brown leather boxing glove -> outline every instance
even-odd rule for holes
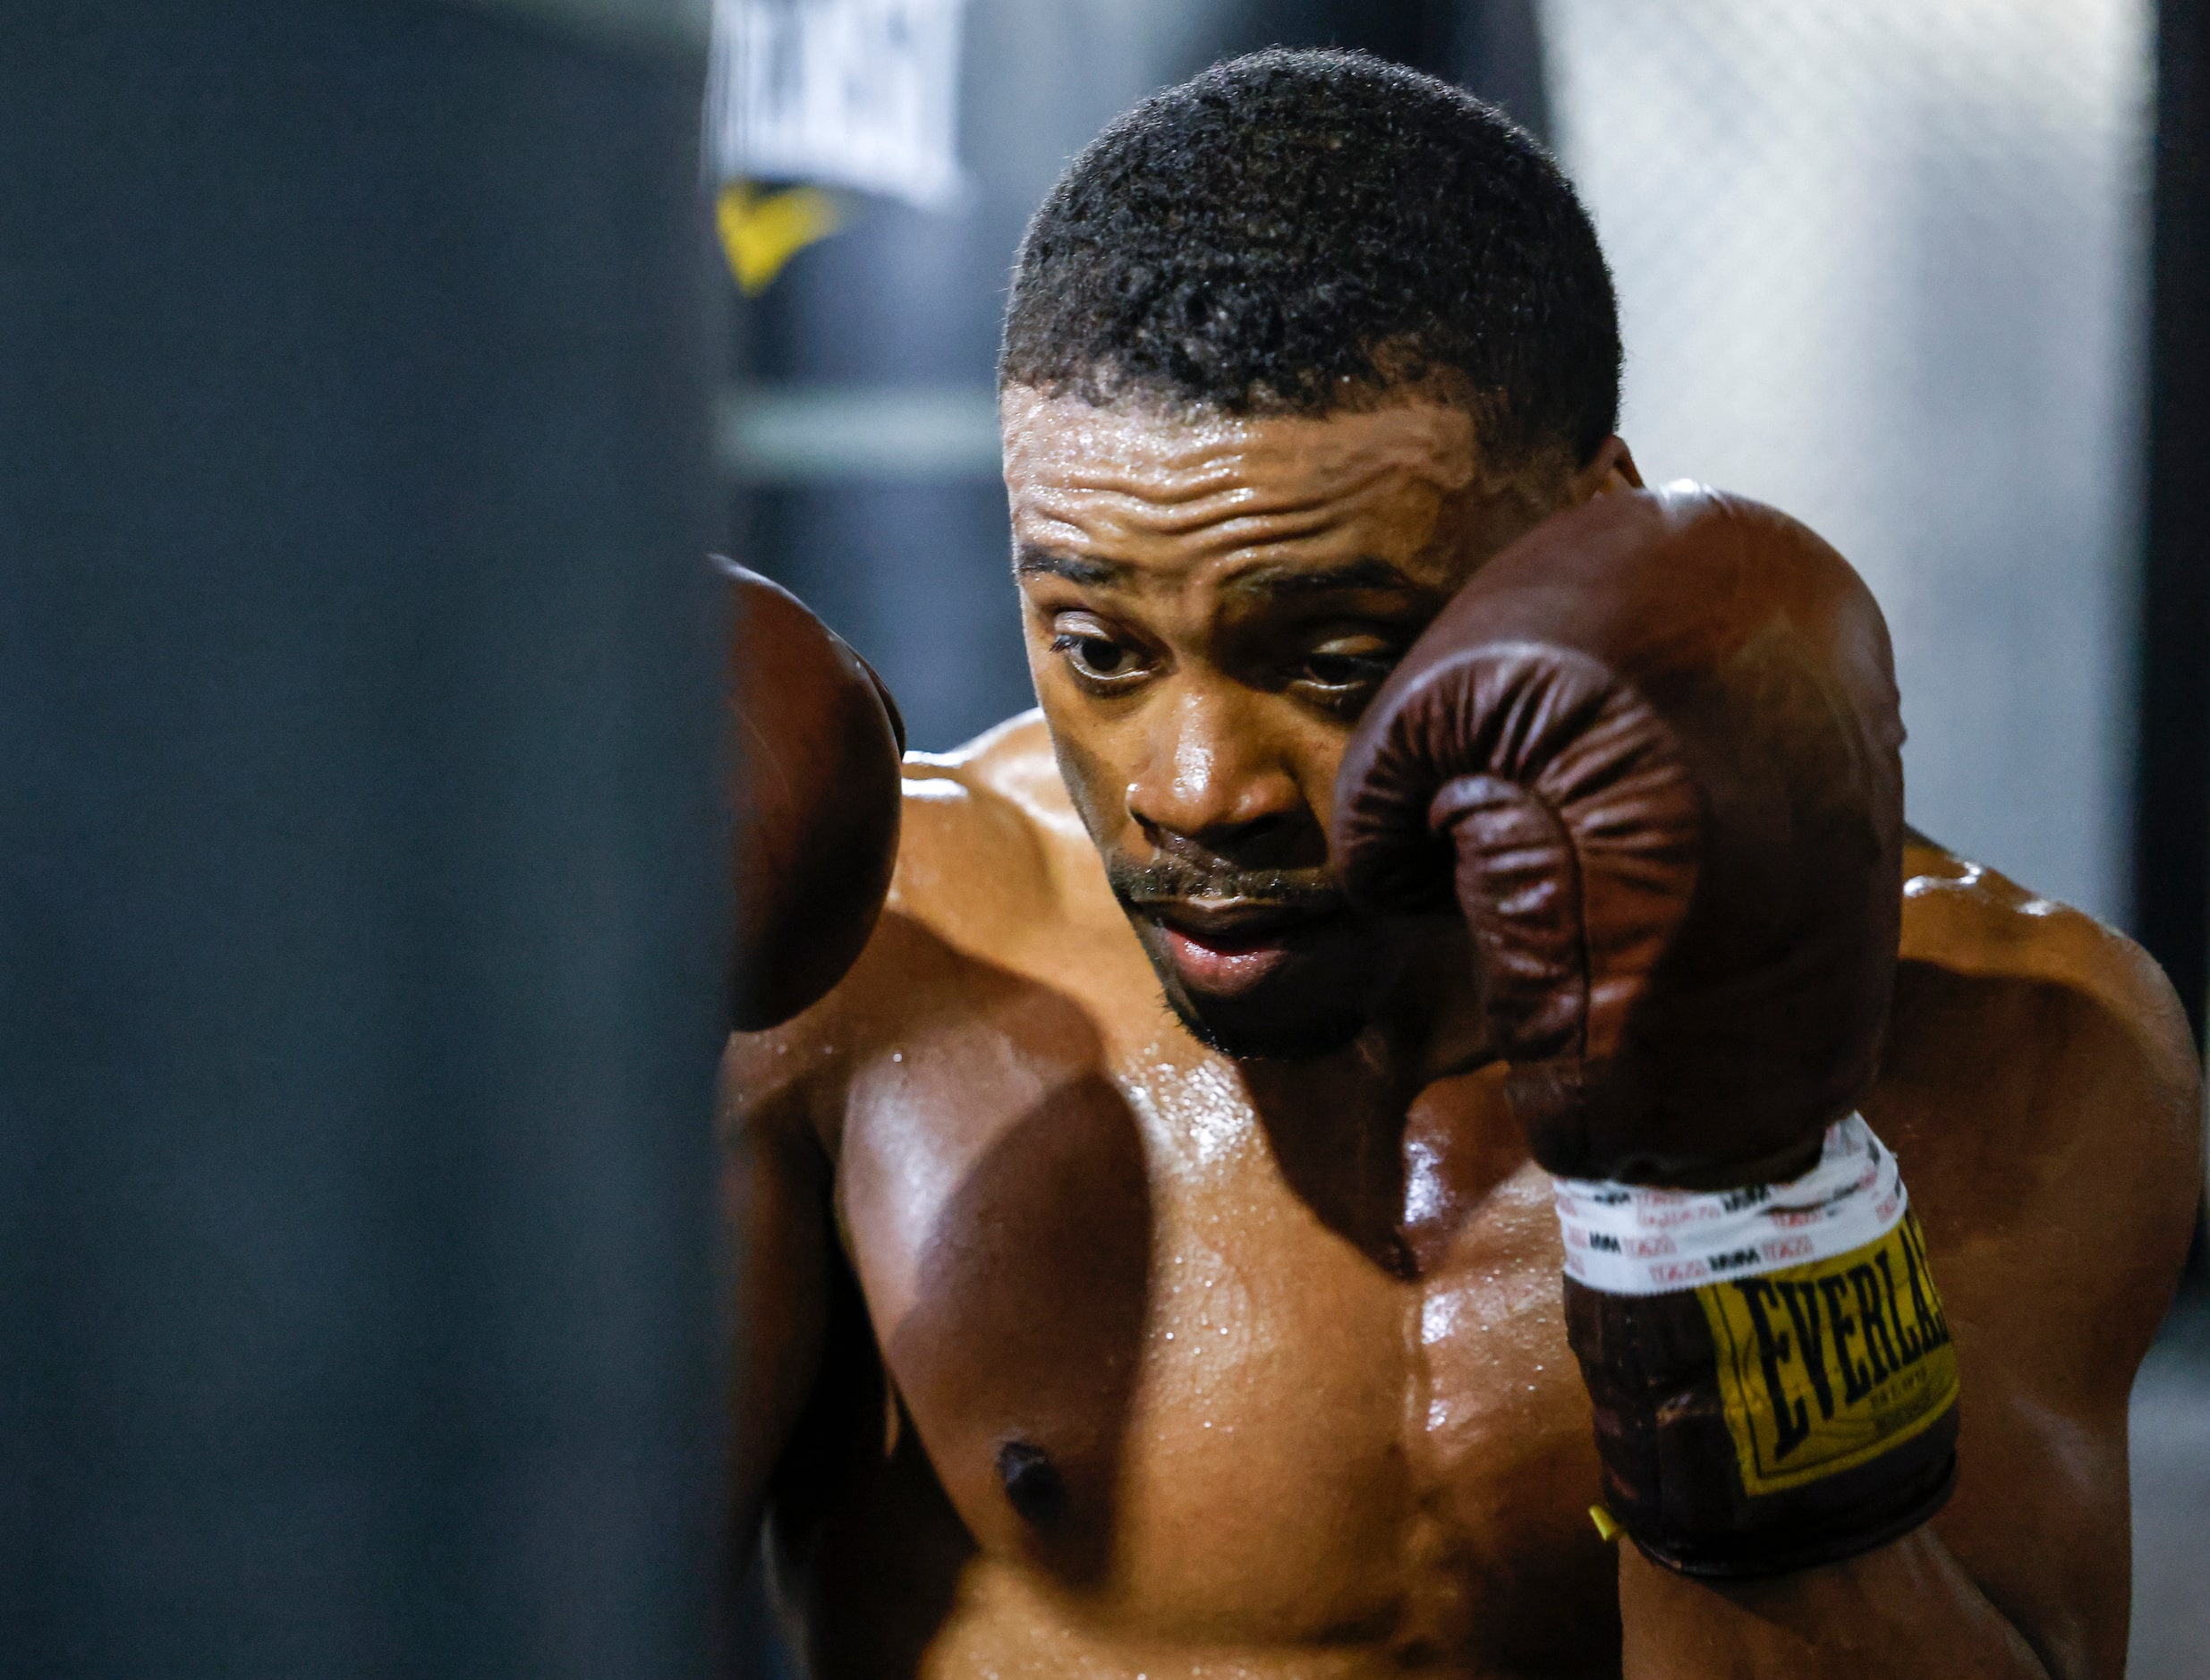
[[[736,921],[731,974],[733,1025],[754,1031],[786,1020],[821,997],[843,977],[867,942],[888,891],[897,847],[904,729],[893,700],[871,667],[787,590],[718,556],[713,562],[728,584],[731,630],[727,683],[731,717],[731,792]]]
[[[1901,732],[1886,628],[1868,590],[1833,549],[1774,509],[1695,488],[1604,496],[1551,519],[1483,567],[1410,650],[1363,717],[1340,768],[1332,841],[1352,899],[1375,912],[1418,912],[1456,904],[1474,936],[1492,1047],[1511,1065],[1506,1089],[1538,1163],[1555,1176],[1566,1249],[1568,1328],[1594,1405],[1611,1515],[1661,1564],[1713,1576],[1773,1574],[1866,1549],[1930,1516],[1954,1480],[1955,1356],[1894,1161],[1852,1110],[1876,1072],[1900,927]]]

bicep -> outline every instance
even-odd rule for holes
[[[2088,1413],[2057,1404],[1985,1357],[1975,1358],[1959,1329],[1963,1387],[1958,1491],[1932,1527],[1985,1596],[2025,1637],[2056,1680],[2117,1680],[2122,1671],[2130,1584],[2130,1526],[2123,1405],[2102,1405]]]
[[[2150,1020],[2129,1019],[2103,998],[2070,988],[2041,988],[2032,1002],[2030,1077],[2014,1111],[1986,1128],[1985,1147],[2013,1154],[2014,1162],[1980,1161],[1978,1197],[1952,1187],[1950,1213],[1929,1202],[1937,1281],[1949,1302],[1962,1376],[1959,1489],[1935,1530],[1993,1604],[2019,1626],[2057,1676],[2116,1676],[2122,1671],[2130,1580],[2126,1413],[2131,1382],[2174,1287],[2188,1239],[2197,1124],[2191,1058],[2174,1059]]]

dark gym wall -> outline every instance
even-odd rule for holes
[[[1223,57],[1271,44],[1356,46],[1447,75],[1500,102],[1539,132],[1547,122],[1533,0],[973,0],[965,12],[960,150],[973,187],[965,204],[934,214],[863,199],[846,229],[799,253],[762,297],[741,308],[737,357],[756,405],[829,403],[830,422],[799,466],[731,451],[733,528],[745,558],[803,595],[877,665],[899,697],[917,746],[940,751],[1033,704],[1008,577],[1007,517],[999,471],[991,395],[999,324],[1011,259],[1026,218],[1066,163],[1102,125],[1143,96]],[[890,464],[865,442],[904,412],[937,434],[933,445]],[[848,459],[837,459],[837,425],[856,435]]]
[[[676,1676],[707,1666],[718,1441],[710,1105],[719,1026],[718,675],[708,573],[711,262],[698,209],[699,50],[555,29],[527,13],[411,0],[72,0],[13,9],[0,58],[0,1675],[26,1676]]]
[[[2203,485],[2210,450],[2210,4],[2204,0],[2164,0],[2159,11],[2149,387],[2147,522],[2143,596],[2139,759],[2136,789],[2133,929],[2170,973],[2200,1039],[2210,991],[2210,500]]]

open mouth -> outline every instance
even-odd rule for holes
[[[1208,902],[1185,900],[1151,904],[1144,911],[1159,929],[1167,955],[1184,983],[1193,990],[1224,997],[1249,991],[1313,949],[1336,927],[1344,913],[1339,908],[1318,910],[1237,900]]]

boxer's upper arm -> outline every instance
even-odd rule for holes
[[[721,1202],[732,1290],[730,1332],[735,1348],[731,1446],[731,1515],[738,1569],[747,1563],[768,1482],[821,1366],[831,1269],[830,1164],[812,1124],[808,1082],[795,1073],[808,1061],[783,1032],[734,1038],[723,1064],[719,1121]]]
[[[959,864],[977,840],[976,802],[923,767],[907,780],[898,867],[888,904],[864,954],[828,997],[778,1028],[731,1038],[722,1065],[718,1123],[723,1219],[730,1271],[734,1362],[731,1523],[739,1568],[748,1560],[774,1475],[823,1374],[830,1328],[831,1283],[842,1263],[835,1209],[836,1154],[840,1151],[850,1070],[926,990],[904,966],[911,940],[902,931],[916,912],[967,879]]]
[[[2191,1048],[2161,977],[2138,951],[2102,929],[2050,929],[2076,948],[2010,976],[1980,974],[1970,986],[1974,1051],[1959,1056],[1947,1135],[1924,1148],[1933,1170],[1914,1192],[1926,1218],[1936,1274],[1957,1337],[1963,1385],[1959,1489],[1935,1531],[1991,1602],[2017,1625],[2055,1676],[2119,1676],[2130,1587],[2126,1408],[2133,1377],[2169,1302],[2184,1258],[2201,1171],[2199,1088]]]

